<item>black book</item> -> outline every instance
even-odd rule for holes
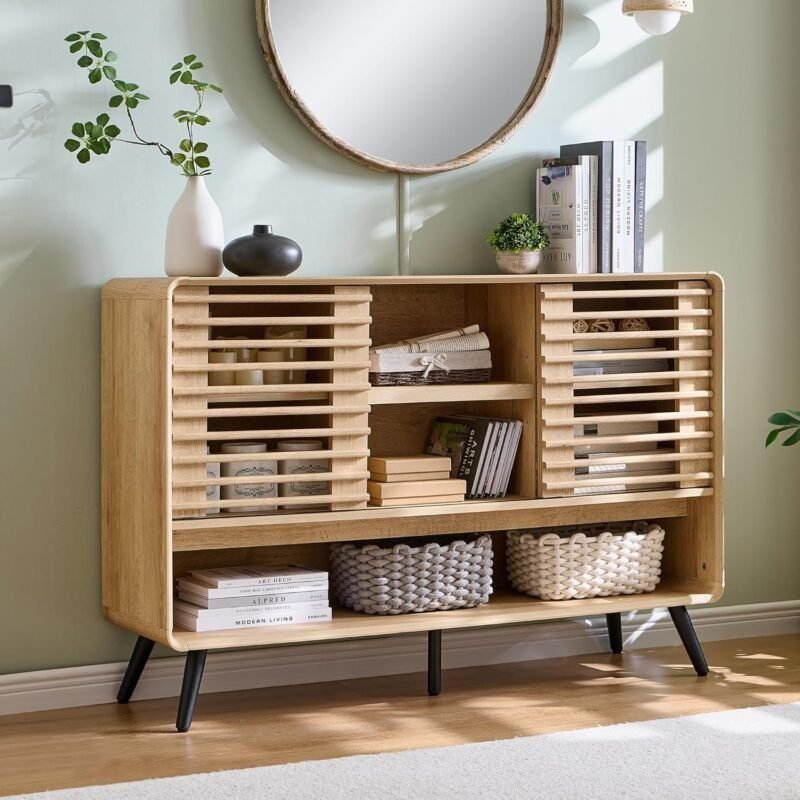
[[[635,147],[634,223],[634,272],[639,273],[644,272],[645,218],[647,151],[647,142],[642,140],[636,140]]]
[[[598,156],[598,212],[597,228],[598,254],[597,261],[599,273],[611,273],[612,245],[612,181],[613,159],[613,141],[598,141],[586,143],[562,145],[560,151],[561,157],[571,157],[583,155]]]

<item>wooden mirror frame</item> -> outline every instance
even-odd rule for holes
[[[406,174],[429,174],[453,170],[476,162],[491,152],[513,135],[534,108],[548,81],[562,36],[563,18],[563,0],[547,0],[547,24],[544,47],[537,71],[525,96],[511,117],[488,139],[468,152],[447,161],[431,164],[409,164],[396,162],[374,156],[355,148],[335,135],[316,118],[294,89],[281,63],[269,23],[269,10],[270,0],[255,0],[257,23],[262,52],[282,96],[307,128],[319,138],[337,151],[363,165],[379,171]]]

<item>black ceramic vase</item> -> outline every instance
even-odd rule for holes
[[[237,276],[244,277],[269,276],[277,277],[289,275],[299,267],[302,261],[302,252],[300,246],[289,238],[273,234],[271,225],[255,225],[252,235],[244,236],[233,240],[225,246],[222,256],[225,267]]]

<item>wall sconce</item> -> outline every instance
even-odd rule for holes
[[[641,29],[649,35],[660,35],[672,31],[678,24],[682,16],[693,13],[693,0],[623,0],[622,12],[628,16],[632,15]]]

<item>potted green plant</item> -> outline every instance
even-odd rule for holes
[[[527,213],[514,213],[501,221],[490,233],[487,240],[489,245],[495,250],[497,267],[503,272],[514,274],[528,274],[536,272],[541,262],[541,251],[550,245],[550,239],[542,223],[535,220]]]
[[[70,53],[77,56],[77,65],[86,70],[89,84],[107,83],[113,88],[107,104],[110,112],[102,112],[93,120],[75,122],[71,127],[71,137],[64,142],[64,147],[75,156],[79,164],[87,164],[95,157],[106,156],[117,142],[152,148],[179,170],[186,179],[186,184],[168,218],[165,254],[165,271],[170,276],[219,276],[222,270],[221,254],[224,238],[221,214],[205,186],[204,177],[212,172],[207,143],[199,140],[196,129],[205,127],[210,121],[203,108],[206,92],[223,92],[219,86],[198,79],[197,73],[204,65],[194,54],[188,55],[171,67],[168,82],[192,89],[195,101],[191,109],[178,109],[172,116],[182,130],[182,138],[174,149],[164,144],[141,135],[134,118],[134,110],[150,99],[137,84],[124,81],[118,76],[117,53],[106,48],[107,37],[100,32],[78,31],[65,37]],[[125,135],[112,118],[114,113],[124,113],[130,133]]]
[[[800,411],[788,410],[787,411],[777,412],[773,414],[768,418],[768,422],[775,427],[768,432],[766,439],[766,446],[768,447],[775,442],[779,435],[783,433],[787,434],[781,443],[784,446],[791,446],[800,443]]]

